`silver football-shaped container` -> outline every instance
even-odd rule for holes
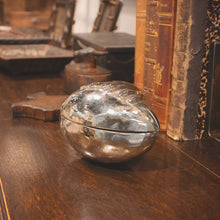
[[[157,118],[144,102],[142,94],[133,84],[121,81],[114,81],[110,82],[106,82],[90,84],[82,87],[77,91],[71,94],[63,103],[61,109],[61,120],[60,124],[62,132],[67,138],[72,147],[76,150],[83,156],[97,161],[106,163],[121,162],[137,156],[147,150],[154,142],[158,134],[160,127]]]

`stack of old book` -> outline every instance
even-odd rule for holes
[[[137,87],[143,90],[148,105],[150,106],[157,116],[161,126],[161,130],[166,131],[167,135],[175,140],[194,140],[205,136],[208,124],[208,99],[209,95],[208,91],[209,65],[209,61],[210,47],[214,41],[220,41],[219,26],[220,21],[218,17],[220,5],[217,0],[142,0],[137,1],[136,18],[136,37],[135,60],[135,74],[134,81]]]

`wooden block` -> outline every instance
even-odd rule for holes
[[[37,119],[45,121],[55,121],[59,120],[60,113],[60,109],[62,102],[69,96],[63,95],[46,95],[43,91],[38,93],[27,96],[26,100],[16,103],[12,104],[12,107],[13,117],[24,117]]]

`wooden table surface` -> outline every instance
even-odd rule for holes
[[[43,91],[50,95],[60,95],[64,94],[62,78],[57,75],[20,76],[12,77],[0,72],[0,176],[9,214],[11,219],[77,219],[89,220],[128,219],[140,220],[145,219],[208,219],[220,219],[220,144],[213,140],[178,143],[171,140],[165,134],[161,133],[152,149],[138,158],[122,164],[108,165],[99,164],[82,159],[66,141],[62,135],[59,126],[59,122],[45,122],[33,119],[19,118],[12,119],[11,104],[23,100],[27,95]]]

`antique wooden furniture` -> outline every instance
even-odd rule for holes
[[[106,81],[110,80],[111,73],[112,69],[107,70],[105,65],[101,67],[98,62],[97,66],[94,61],[92,65],[92,68],[84,67],[89,64],[85,60],[81,60],[79,65],[79,63],[72,62],[65,67],[64,80],[64,84],[65,90],[69,93],[73,92],[81,86],[87,84],[94,82],[102,81]],[[120,13],[123,3],[119,0],[101,0],[98,13],[96,18],[94,24],[92,32],[111,32],[117,29],[116,23]],[[74,49],[76,50],[81,49],[82,43],[76,36],[76,42],[80,44],[75,45]],[[99,59],[100,61],[100,57],[98,58],[96,52],[96,60]],[[82,48],[86,48],[88,45],[84,45]],[[102,53],[98,55],[103,55]],[[75,39],[75,36],[72,38]],[[82,63],[85,62],[85,64]]]
[[[93,26],[93,32],[97,32],[102,31],[109,32],[113,31],[117,29],[116,23],[120,13],[121,9],[123,5],[121,1],[119,0],[101,0],[98,13]]]
[[[63,69],[65,65],[73,59],[73,55],[72,51],[68,50],[55,46],[47,44],[27,44],[17,45],[0,45],[0,66],[4,67],[10,74],[22,74],[24,73],[29,74],[39,72],[37,73],[44,72],[48,72],[52,73],[59,72]]]
[[[72,29],[73,19],[75,8],[75,0],[56,0],[53,6],[53,10],[52,10],[50,27],[47,33],[43,33],[36,29],[32,27],[12,27],[7,31],[0,31],[0,44],[5,44],[0,47],[0,65],[4,66],[11,72],[15,74],[20,73],[27,73],[48,71],[52,72],[53,71],[57,72],[64,68],[64,65],[68,63],[73,58],[72,52],[62,49],[68,47],[73,43],[71,43]],[[49,44],[42,44],[47,42]],[[10,44],[12,45],[5,45]]]
[[[128,219],[195,219],[216,220],[220,219],[220,166],[219,162],[220,152],[219,143],[212,139],[206,141],[180,142],[174,142],[164,134],[160,133],[154,147],[139,158],[122,164],[108,165],[93,163],[83,159],[68,145],[60,130],[59,122],[45,122],[28,118],[12,118],[11,104],[22,100],[29,94],[33,94],[39,91],[44,91],[49,95],[64,95],[62,80],[59,75],[33,75],[12,77],[0,72],[0,175],[9,213],[11,219],[74,219],[78,220],[91,219],[99,220]]]
[[[55,42],[59,42],[59,45],[64,48],[71,46],[72,42],[71,43],[72,35],[72,27],[74,23],[73,17],[74,17],[75,8],[76,4],[76,0],[56,0],[54,5],[53,5],[50,23],[49,31],[51,38]]]
[[[48,30],[44,31],[39,30],[36,28],[28,26],[14,27],[8,32],[0,32],[0,44],[19,44],[17,43],[23,44],[30,43],[28,44],[41,43],[47,43],[49,42],[53,44],[58,45],[63,48],[69,47],[72,43],[71,41],[73,20],[75,9],[76,0],[55,0],[52,9],[49,28]]]
[[[112,80],[122,80],[130,82],[133,82],[134,68],[134,58],[135,40],[135,36],[126,33],[114,32],[93,32],[91,33],[84,33],[74,34],[74,46],[75,50],[84,47],[91,47],[95,49],[101,55],[96,58],[97,64],[112,71]]]
[[[108,81],[111,80],[111,71],[100,66],[96,65],[95,56],[95,52],[93,48],[85,48],[74,52],[75,59],[65,66],[65,69],[63,77],[64,81],[64,87],[65,91],[69,94],[79,89],[81,86],[86,85],[91,83]]]
[[[40,31],[37,30],[29,27],[21,27],[21,28],[9,26],[4,26],[6,27],[1,27],[0,34],[0,45],[9,44],[34,44],[39,43],[37,44],[43,43],[47,43],[51,41],[49,34],[45,34]]]

